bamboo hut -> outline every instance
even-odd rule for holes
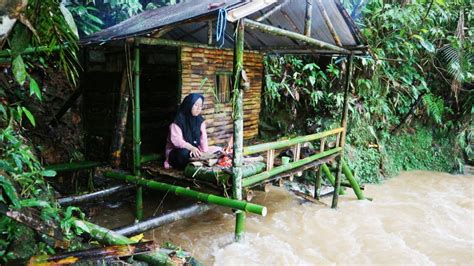
[[[310,168],[319,169],[319,181],[322,172],[333,177],[325,163],[334,159],[339,163],[333,178],[335,187],[332,206],[336,208],[342,171],[349,177],[350,172],[343,160],[348,107],[347,98],[351,74],[352,56],[366,54],[367,48],[354,22],[338,0],[256,0],[252,1],[234,0],[219,1],[213,0],[190,1],[144,12],[123,22],[82,39],[84,71],[81,84],[83,95],[85,128],[87,132],[86,149],[91,160],[106,160],[111,153],[111,165],[118,167],[129,159],[132,163],[132,175],[110,172],[104,175],[137,184],[137,219],[142,219],[142,186],[160,190],[171,190],[177,194],[236,209],[236,240],[243,236],[246,211],[265,215],[264,207],[242,201],[243,192],[254,186]],[[263,58],[267,53],[318,54],[347,57],[344,108],[340,127],[331,130],[280,142],[265,143],[244,147],[243,140],[258,135],[258,129],[263,77]],[[210,144],[223,144],[230,136],[234,136],[232,178],[232,200],[141,178],[141,163],[151,158],[142,154],[163,152],[168,128],[183,97],[191,92],[200,92],[206,96],[204,114],[208,127]],[[243,155],[264,154],[267,161],[264,171],[242,179]],[[292,148],[294,152],[293,162],[278,166],[273,163],[275,151],[282,148]],[[301,144],[307,141],[320,141],[319,152],[306,158],[299,158]],[[333,137],[336,141],[335,147],[326,147],[326,139]],[[364,198],[359,189],[358,198]]]

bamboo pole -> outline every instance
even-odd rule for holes
[[[322,172],[324,173],[333,187],[335,187],[335,179],[336,179],[332,173],[331,172],[329,168],[326,164],[322,164],[321,167]],[[345,193],[345,192],[340,186],[339,191],[339,195],[344,195]]]
[[[340,47],[321,41],[315,39],[304,35],[275,27],[264,24],[252,20],[246,19],[242,19],[246,24],[248,28],[257,30],[273,35],[280,36],[284,36],[292,39],[298,41],[304,42],[310,45],[318,48],[322,48],[338,52],[345,54],[350,54],[351,52],[344,48]]]
[[[69,45],[68,43],[64,43],[66,44],[51,46],[53,47],[47,46],[28,47],[21,52],[19,53],[15,53],[11,50],[8,50],[8,49],[0,51],[0,57],[15,57],[13,56],[28,54],[40,52],[51,52],[63,49],[66,49]]]
[[[84,161],[80,162],[75,162],[59,164],[49,165],[44,168],[47,170],[52,170],[57,172],[70,171],[74,171],[92,168],[100,166],[104,164],[105,163],[100,162],[90,161]]]
[[[119,92],[120,100],[119,105],[117,111],[116,124],[112,141],[111,150],[111,160],[110,158],[112,168],[117,168],[120,166],[122,149],[125,138],[126,127],[128,115],[129,98],[128,83],[128,72],[126,67],[123,71],[121,83],[120,88],[120,94]]]
[[[99,199],[117,193],[128,190],[136,186],[129,184],[131,185],[120,185],[116,186],[103,190],[97,191],[92,193],[76,196],[67,197],[58,199],[58,203],[63,206],[71,205]]]
[[[321,0],[316,0],[316,2],[321,13],[324,21],[334,40],[337,46],[343,47],[342,46],[342,42],[341,42],[339,37],[335,30],[333,25],[331,21]]]
[[[361,200],[365,199],[365,196],[364,196],[358,183],[355,179],[351,171],[348,166],[343,159],[341,159],[342,165],[342,171],[348,180],[356,195],[359,200]]]
[[[311,35],[312,17],[312,4],[313,0],[306,0],[306,7],[305,20],[304,35],[310,37]]]
[[[340,143],[339,143],[341,148],[344,149],[346,136],[347,126],[348,107],[348,103],[349,91],[352,73],[353,58],[352,55],[349,55],[348,60],[348,65],[346,69],[346,81],[344,95],[344,106],[343,113],[341,121],[341,126],[345,130],[341,132]],[[344,151],[342,151],[337,163],[337,170],[335,180],[335,190],[333,196],[331,208],[337,208],[338,200],[338,193],[335,192],[340,190],[342,166],[342,162],[344,155]]]
[[[336,134],[343,131],[345,129],[341,127],[335,129],[310,135],[303,136],[285,140],[265,143],[244,147],[243,155],[249,155],[262,152],[273,149],[279,149],[287,147],[298,144],[298,143],[307,142],[319,139]]]
[[[140,110],[141,112],[140,103],[140,50],[138,42],[135,42],[134,55],[134,96],[134,104],[133,117],[134,121],[133,126],[133,152],[134,150],[133,159],[133,173],[137,176],[141,176],[141,146],[141,133],[140,116],[141,118]],[[143,219],[143,190],[141,186],[138,186],[136,193],[136,220],[140,220]]]
[[[101,243],[112,245],[119,245],[134,244],[138,242],[122,235],[118,234],[113,231],[108,229],[86,221],[75,218],[71,218],[74,226],[87,233],[92,238],[96,240]],[[168,255],[162,252],[157,251],[147,254],[143,254],[135,255],[134,258],[138,260],[146,262],[152,265],[177,265]]]
[[[139,43],[139,44],[148,45],[159,45],[163,46],[180,47],[204,48],[209,49],[218,49],[217,47],[211,46],[204,44],[195,43],[183,41],[178,41],[166,39],[159,38],[159,39],[155,38],[145,37],[138,37],[136,38]]]
[[[242,171],[243,149],[243,90],[240,86],[243,67],[244,39],[244,20],[237,20],[236,40],[234,44],[233,81],[233,124],[234,128],[233,133],[233,165],[232,169],[233,173],[232,185],[233,193],[233,198],[237,200],[242,200]],[[235,239],[238,242],[243,240],[245,227],[245,212],[241,211],[237,211],[236,214]]]
[[[284,2],[274,7],[266,13],[264,14],[260,17],[255,20],[258,22],[260,22],[268,18],[276,12],[278,11],[290,2],[289,0],[285,0]]]
[[[83,91],[84,90],[80,87],[81,88],[76,89],[73,93],[67,100],[64,104],[56,114],[49,124],[54,127],[58,124],[58,122],[67,111],[71,108],[78,98],[82,95]]]
[[[131,235],[135,235],[161,226],[167,224],[180,220],[188,218],[199,215],[211,209],[210,205],[197,203],[192,205],[169,213],[156,217],[125,227],[113,231],[119,234],[127,236]]]
[[[141,164],[148,163],[146,162],[161,160],[163,159],[163,155],[162,154],[152,153],[150,154],[142,155],[141,158]]]
[[[105,178],[106,177],[117,179],[143,186],[153,189],[173,193],[178,196],[182,196],[192,198],[200,201],[214,204],[231,208],[264,216],[266,215],[267,211],[266,207],[259,205],[250,203],[240,200],[236,200],[197,191],[182,187],[155,181],[145,179],[141,177],[108,171],[104,173]]]
[[[244,187],[250,186],[265,180],[275,175],[297,168],[305,165],[314,161],[328,156],[339,152],[343,149],[338,147],[328,150],[322,153],[318,153],[309,157],[293,162],[280,166],[273,168],[272,170],[261,173],[244,179],[242,183]]]
[[[316,176],[314,192],[314,198],[318,200],[320,200],[321,183],[322,179],[322,168],[323,167],[319,166],[316,171]]]
[[[212,20],[209,20],[208,23],[208,45],[211,46],[213,41],[213,27]]]
[[[62,253],[63,254],[49,255],[40,255],[29,258],[28,265],[67,265],[79,263],[84,263],[93,265],[93,261],[117,258],[153,252],[160,247],[152,241],[144,242],[122,245],[113,245],[100,248],[96,248]]]

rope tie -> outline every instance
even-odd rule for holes
[[[220,8],[218,13],[218,17],[216,27],[216,43],[218,43],[220,42],[219,48],[222,48],[224,44],[225,39],[224,35],[225,35],[226,26],[227,18],[227,10],[224,8]]]

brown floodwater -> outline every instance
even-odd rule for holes
[[[268,215],[264,217],[247,214],[245,241],[239,243],[233,243],[233,234],[235,219],[231,211],[223,208],[215,208],[200,216],[173,223],[145,233],[145,238],[153,239],[160,243],[168,241],[180,246],[191,253],[205,265],[303,265],[326,264],[459,264],[474,265],[474,176],[451,175],[444,173],[421,171],[402,172],[398,177],[387,180],[381,185],[367,185],[364,193],[368,197],[372,197],[373,201],[358,201],[351,191],[340,198],[339,207],[336,211],[325,206],[304,201],[282,188],[274,187],[269,193],[259,192],[253,201],[268,207]],[[322,200],[330,205],[331,197]]]

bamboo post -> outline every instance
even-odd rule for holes
[[[141,112],[140,103],[140,49],[138,44],[136,41],[134,51],[134,96],[133,123],[133,171],[134,175],[139,176],[141,175],[141,146],[141,139],[140,110]],[[138,185],[136,193],[136,220],[143,220],[143,190],[141,186]]]
[[[331,44],[321,41],[315,39],[304,35],[272,26],[264,24],[248,19],[243,19],[243,20],[248,28],[253,29],[273,35],[287,37],[297,41],[300,41],[314,47],[326,49],[344,54],[350,54],[351,52],[344,48]]]
[[[304,35],[309,37],[310,35],[311,37],[312,16],[312,4],[313,0],[306,0],[306,5],[305,22]]]
[[[318,201],[320,198],[320,192],[322,177],[322,169],[320,165],[317,169],[315,184],[314,198],[315,197]],[[320,141],[320,153],[324,152],[326,140],[326,138],[322,138]]]
[[[271,149],[267,151],[266,169],[268,171],[272,169],[274,165],[274,156],[275,150],[273,149]]]
[[[338,200],[338,192],[340,188],[342,167],[342,162],[344,155],[344,149],[346,136],[347,126],[348,107],[348,103],[349,91],[352,73],[352,69],[353,59],[352,55],[349,55],[347,59],[348,59],[348,65],[346,69],[346,81],[344,95],[344,106],[343,113],[341,121],[341,126],[345,130],[341,132],[340,143],[340,147],[343,149],[337,161],[337,170],[335,180],[335,189],[333,195],[332,203],[331,208],[337,208]]]
[[[333,25],[322,3],[322,0],[316,0],[316,2],[321,13],[324,21],[330,32],[336,44],[337,45],[341,47],[342,47],[342,44],[338,35],[335,30]]]
[[[213,29],[212,20],[209,20],[208,23],[208,45],[211,46],[213,41]]]
[[[125,137],[126,127],[128,115],[129,96],[128,87],[128,72],[126,67],[123,71],[121,83],[120,88],[120,94],[119,92],[120,100],[119,105],[117,111],[116,123],[113,136],[111,148],[111,160],[110,158],[112,168],[117,168],[120,166],[122,149]]]
[[[233,198],[237,200],[242,200],[242,172],[243,150],[243,90],[240,86],[243,67],[244,39],[244,20],[238,20],[237,25],[236,36],[234,46],[233,79],[233,128],[234,126],[233,135],[233,169],[232,167],[233,175],[232,185],[233,193]],[[243,239],[245,227],[245,212],[240,211],[236,211],[235,241],[239,242]]]
[[[322,164],[321,167],[322,173],[324,173],[328,179],[330,183],[333,187],[335,187],[336,181],[335,181],[336,179],[329,168],[326,164]],[[340,186],[339,191],[339,195],[344,195],[345,193],[345,192]]]
[[[182,196],[192,198],[204,202],[210,203],[221,206],[227,207],[246,212],[248,212],[264,216],[266,215],[267,211],[266,207],[259,205],[240,200],[232,199],[220,196],[205,193],[178,186],[146,179],[141,177],[114,172],[108,171],[104,173],[105,178],[106,177],[117,179],[127,182],[135,183],[135,184],[147,187],[151,189],[173,193],[178,196]]]

